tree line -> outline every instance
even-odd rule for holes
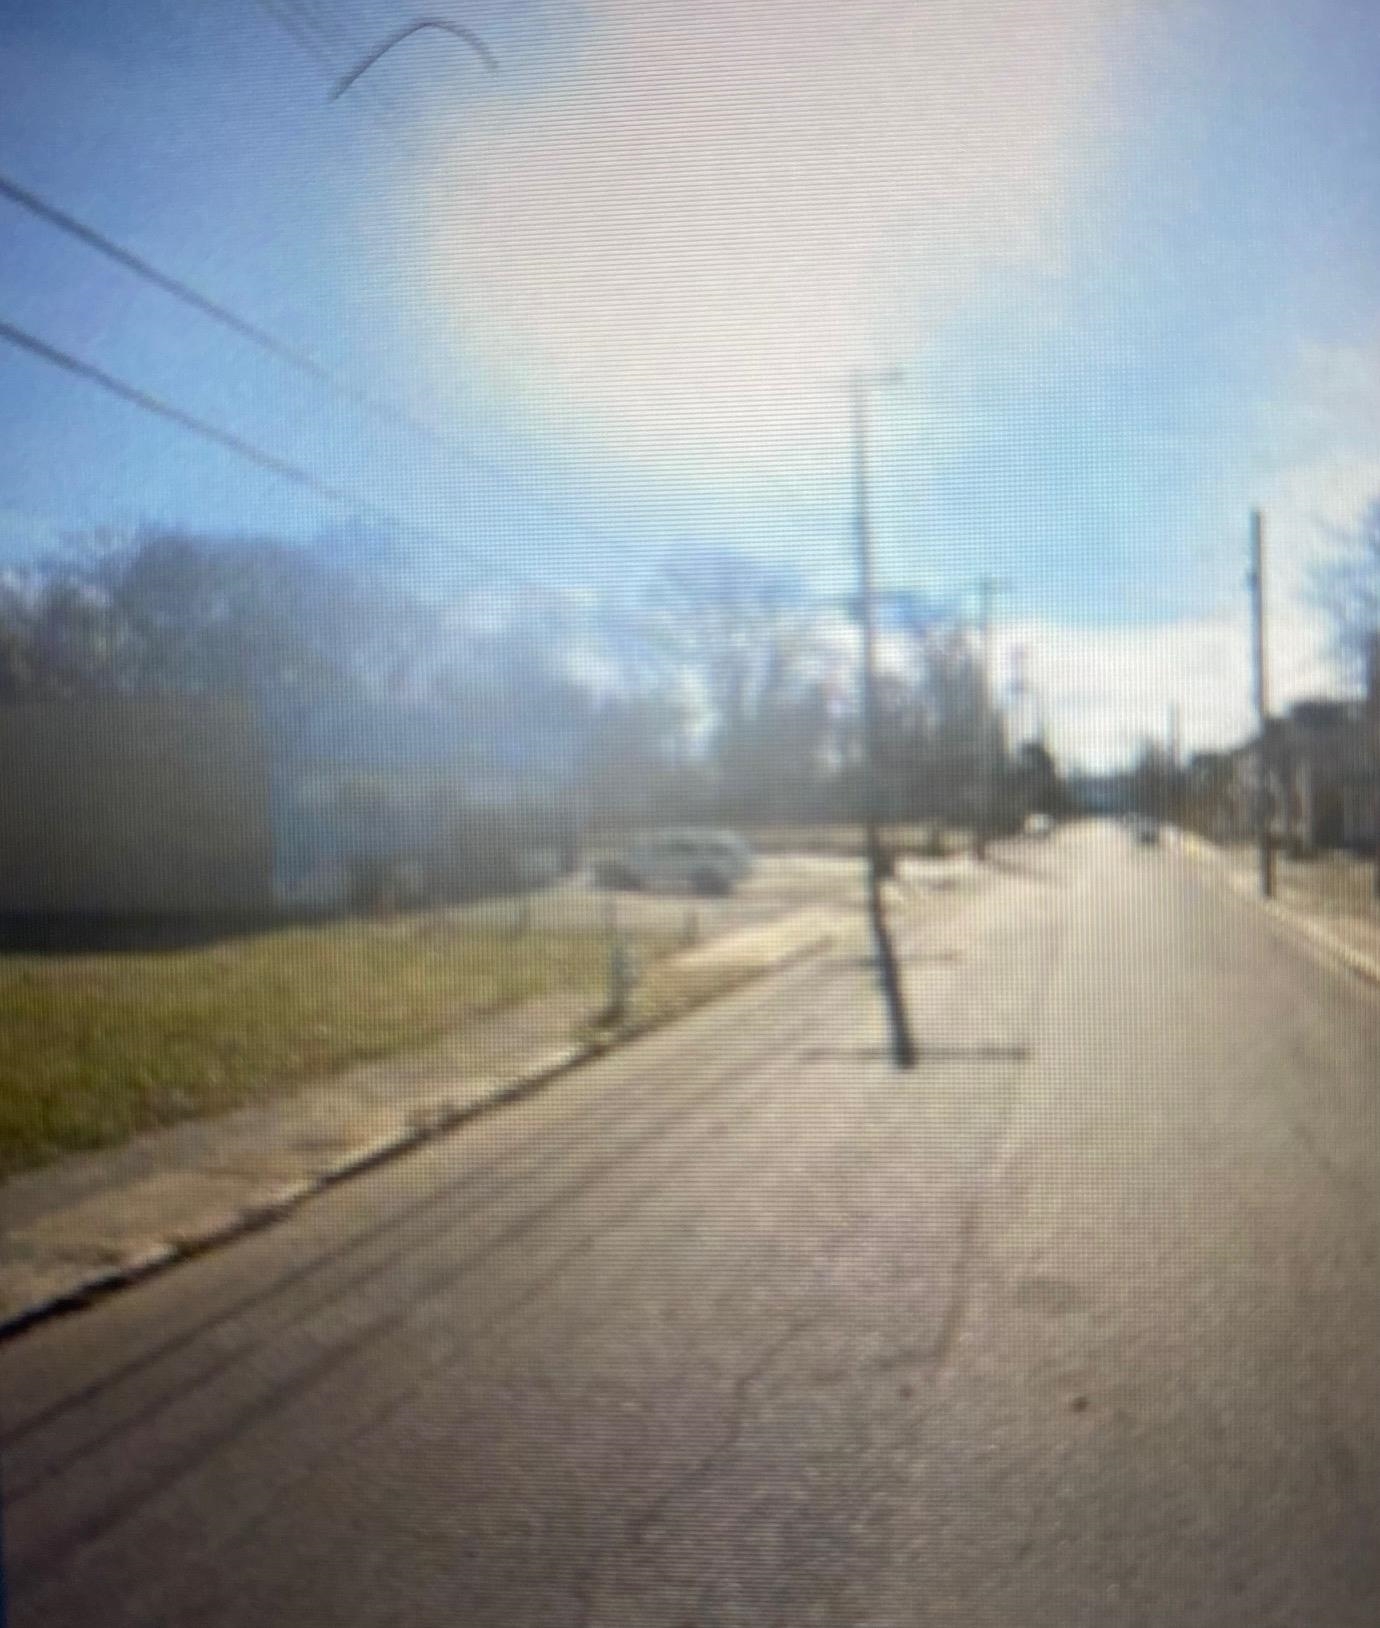
[[[698,550],[666,558],[628,586],[583,594],[539,593],[500,585],[440,589],[402,570],[390,552],[148,527],[126,536],[100,532],[76,540],[60,554],[0,579],[0,704],[120,696],[329,696],[445,707],[474,729],[499,737],[562,733],[575,744],[572,792],[597,816],[617,820],[711,817],[758,822],[853,818],[861,804],[865,764],[857,701],[858,630],[849,606],[812,596],[800,574],[731,550]],[[1058,809],[1058,772],[1039,743],[1010,741],[988,690],[970,629],[959,619],[914,596],[889,605],[881,642],[877,768],[886,819],[970,823],[984,772],[990,776],[997,810]]]

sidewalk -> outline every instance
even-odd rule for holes
[[[272,1220],[328,1185],[497,1105],[536,1089],[626,1036],[801,956],[861,935],[864,921],[858,909],[811,905],[767,924],[731,933],[654,966],[626,1030],[614,1036],[595,1032],[592,1013],[575,996],[556,996],[503,1012],[417,1055],[355,1068],[328,1083],[219,1118],[189,1122],[12,1178],[0,1188],[0,1334]]]
[[[1370,982],[1380,985],[1380,906],[1373,897],[1371,865],[1348,856],[1325,856],[1303,861],[1276,856],[1276,897],[1268,902],[1260,897],[1257,852],[1250,846],[1220,847],[1186,831],[1178,836],[1183,852],[1213,867],[1224,883],[1242,896],[1256,900],[1277,919]]]

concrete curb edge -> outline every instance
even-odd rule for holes
[[[1306,939],[1317,949],[1343,965],[1347,970],[1369,984],[1380,987],[1380,963],[1342,940],[1320,923],[1276,899],[1262,899],[1256,889],[1225,869],[1221,856],[1198,839],[1183,850],[1197,862],[1210,865],[1229,889],[1239,897],[1259,907],[1286,930]]]
[[[839,933],[827,931],[762,963],[742,963],[738,979],[684,1008],[653,1014],[617,1033],[555,1046],[539,1054],[510,1077],[492,1081],[492,1089],[466,1102],[438,1100],[423,1111],[413,1106],[395,1132],[387,1132],[350,1150],[313,1176],[255,1194],[241,1207],[114,1262],[83,1269],[74,1262],[72,1279],[17,1310],[0,1314],[0,1343],[15,1337],[40,1323],[83,1308],[112,1293],[281,1220],[310,1199],[347,1180],[401,1156],[477,1118],[532,1095],[581,1066],[680,1019],[760,978],[780,972],[833,946]]]

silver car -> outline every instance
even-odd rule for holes
[[[637,841],[625,854],[599,862],[595,879],[603,886],[662,892],[690,892],[706,896],[726,895],[753,872],[753,856],[749,844],[732,832],[716,830],[672,830],[649,835]]]

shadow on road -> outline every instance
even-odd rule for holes
[[[902,951],[897,954],[897,961],[906,965],[942,965],[959,963],[964,958],[958,949],[949,948],[933,951]],[[870,951],[862,954],[841,957],[833,964],[839,968],[876,970],[878,958]]]
[[[985,1043],[959,1045],[927,1044],[922,1039],[919,1044],[921,1064],[946,1062],[1024,1062],[1030,1059],[1030,1049],[1024,1045]],[[884,1045],[820,1046],[808,1048],[799,1054],[804,1062],[890,1060],[890,1049]]]

